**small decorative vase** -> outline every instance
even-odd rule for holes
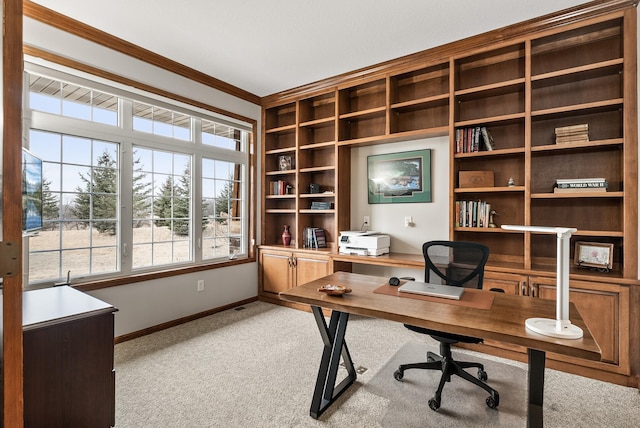
[[[291,241],[291,235],[289,231],[289,225],[284,225],[284,230],[282,234],[282,242],[284,246],[289,246]]]

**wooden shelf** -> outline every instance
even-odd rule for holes
[[[275,171],[265,171],[264,174],[268,176],[285,175],[292,175],[296,173],[296,170],[287,170],[283,171],[281,170],[277,170]]]
[[[322,148],[332,147],[335,145],[335,141],[325,141],[327,142],[314,143],[310,144],[302,145],[298,148],[301,150],[312,150]]]
[[[603,147],[623,145],[623,138],[613,138],[615,139],[602,140],[585,142],[577,143],[572,143],[552,144],[540,146],[533,146],[531,149],[532,152],[557,151],[570,150],[591,149],[596,150]]]
[[[456,193],[481,193],[504,192],[525,192],[525,186],[506,186],[504,187],[488,187],[466,188],[455,188],[454,191]]]
[[[524,154],[525,152],[524,146],[519,148],[501,149],[495,149],[491,151],[484,151],[464,153],[455,153],[454,156],[456,158],[467,158],[500,156],[513,155]]]
[[[622,106],[623,102],[622,98],[608,100],[567,106],[534,111],[531,114],[532,117],[537,117],[555,115],[565,115],[578,112],[582,113],[589,110],[600,110],[600,111],[618,108]]]
[[[336,196],[336,194],[332,192],[324,192],[322,193],[308,193],[300,194],[299,197],[302,198],[332,198]]]
[[[455,91],[456,97],[460,99],[466,99],[491,97],[508,93],[520,91],[524,88],[525,78],[518,78],[512,80],[494,83],[486,85]]]
[[[317,172],[324,171],[328,171],[335,170],[335,166],[331,165],[327,166],[314,167],[304,168],[300,168],[299,171],[301,173]]]
[[[587,73],[595,71],[599,74],[609,74],[619,72],[621,72],[624,62],[622,58],[618,58],[593,64],[589,64],[581,66],[569,68],[532,76],[531,78],[532,82],[536,82],[536,81],[580,74]]]
[[[449,93],[434,96],[411,100],[399,103],[392,104],[390,107],[395,110],[416,110],[423,109],[429,105],[437,105],[448,104],[449,97]]]
[[[550,193],[532,193],[531,196],[532,199],[550,199],[573,198],[621,198],[624,196],[624,192],[608,192],[582,191],[578,191],[574,192]]]
[[[297,150],[296,149],[295,147],[287,147],[283,148],[269,150],[266,150],[265,153],[266,155],[270,155],[288,153],[293,153]]]
[[[488,125],[495,124],[501,122],[512,122],[518,120],[524,120],[525,116],[524,112],[520,113],[516,113],[496,116],[479,118],[477,119],[462,121],[455,122],[454,126],[457,128],[460,127],[468,127],[478,125]]]
[[[297,196],[295,194],[277,195],[273,195],[269,194],[264,196],[267,199],[293,199]]]

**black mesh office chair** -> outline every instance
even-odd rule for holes
[[[459,342],[466,343],[481,343],[483,339],[438,331],[409,325],[404,326],[419,333],[428,334],[440,343],[440,355],[428,351],[426,362],[400,365],[394,376],[395,380],[402,381],[405,370],[414,369],[442,370],[442,375],[436,393],[427,403],[432,410],[438,410],[441,404],[441,396],[445,383],[450,381],[452,375],[456,375],[486,390],[490,395],[486,400],[487,407],[496,408],[499,404],[499,393],[485,383],[488,377],[481,363],[454,361],[451,354],[451,345]],[[425,282],[430,282],[430,272],[434,273],[448,285],[482,289],[484,268],[489,255],[489,249],[485,245],[470,242],[438,241],[432,241],[423,244],[423,253],[425,261]],[[465,371],[466,368],[477,368],[477,378]]]

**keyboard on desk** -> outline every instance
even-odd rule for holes
[[[408,281],[398,288],[399,292],[411,293],[428,296],[445,298],[457,300],[460,300],[464,292],[464,288],[461,287],[437,284],[426,283],[414,281]]]

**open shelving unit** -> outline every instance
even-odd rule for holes
[[[570,271],[570,295],[602,349],[603,361],[594,363],[550,357],[560,369],[623,383],[640,383],[639,323],[630,316],[640,305],[640,282],[638,278],[638,217],[637,10],[632,0],[608,0],[577,8],[479,36],[266,97],[263,103],[263,199],[261,244],[261,296],[277,301],[279,279],[286,268],[294,271],[287,287],[325,275],[330,269],[338,270],[345,258],[334,257],[339,231],[350,228],[351,148],[438,136],[449,136],[449,239],[479,242],[489,246],[491,255],[485,270],[485,286],[535,298],[555,298],[556,241],[551,237],[531,232],[501,230],[502,224],[577,227],[571,239],[571,259],[577,242],[613,244],[613,267],[608,273],[574,266]],[[456,223],[456,208],[462,202],[484,202],[497,212],[493,219],[497,227],[466,227]],[[556,179],[574,179],[604,177],[609,185],[605,191],[555,193]],[[461,150],[457,140],[458,130],[488,129],[495,143],[491,150],[480,141],[472,150]],[[303,249],[300,238],[307,227],[323,227],[329,246],[324,250]],[[556,143],[555,128],[588,124],[588,141]],[[460,185],[459,172],[493,172],[493,182]],[[291,194],[270,195],[269,181],[284,180],[291,184]],[[488,341],[484,344],[497,349],[497,355],[520,358],[523,351]],[[294,244],[284,249],[280,242],[284,224],[289,224]],[[292,170],[280,171],[279,156],[291,156]],[[328,209],[310,209],[315,201],[332,203]],[[320,185],[320,194],[309,191],[311,183]],[[304,268],[295,261],[305,257]]]
[[[637,149],[628,148],[637,144],[636,129],[625,130],[623,123],[626,104],[625,74],[623,18],[617,17],[503,46],[455,59],[455,120],[449,133],[454,135],[457,128],[484,126],[490,130],[495,142],[495,150],[452,154],[451,181],[457,183],[459,171],[494,171],[495,188],[453,188],[453,201],[471,199],[486,200],[497,213],[497,224],[553,225],[579,228],[572,240],[614,243],[614,274],[621,277],[637,276],[637,227],[632,224],[631,218],[637,198],[636,172],[631,169],[637,162]],[[525,270],[538,269],[551,270],[556,253],[554,242],[532,233],[506,234],[499,229],[481,230],[453,226],[452,238],[484,242],[491,247],[491,264],[515,263]],[[555,179],[605,177],[609,185],[606,192],[553,193]],[[589,142],[555,144],[554,128],[588,123]],[[517,183],[509,192],[504,193],[509,177]]]

